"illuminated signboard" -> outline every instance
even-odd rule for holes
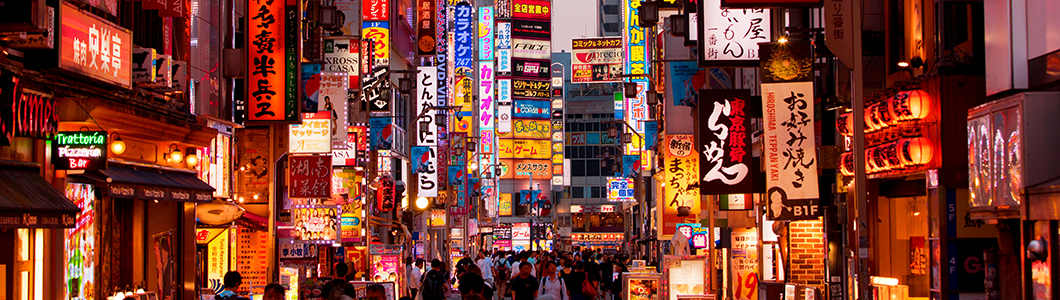
[[[493,60],[494,56],[494,24],[493,7],[479,7],[478,29],[479,51],[479,60]]]
[[[74,227],[65,230],[64,248],[66,289],[68,293],[67,299],[86,299],[92,297],[91,292],[95,282],[95,268],[98,264],[99,255],[91,255],[96,248],[96,240],[97,232],[95,211],[97,203],[96,187],[89,184],[67,183],[65,189],[66,197],[80,209]]]
[[[318,153],[323,154],[332,152],[331,133],[331,119],[329,115],[324,113],[304,113],[302,124],[297,124],[289,125],[289,143],[288,152],[294,154],[299,154]]]
[[[82,12],[77,7],[70,3],[62,2],[60,10],[61,22],[59,56],[59,68],[75,72],[92,78],[127,88],[131,86],[132,43],[131,32],[93,15]],[[282,10],[282,1],[279,6]]]
[[[699,58],[700,66],[714,65],[719,66],[745,65],[756,66],[760,57],[758,43],[771,41],[771,25],[770,10],[761,8],[745,9],[734,9],[722,8],[720,0],[700,0],[699,4],[698,23],[701,27],[697,30],[700,53]],[[742,34],[733,34],[738,31]]]
[[[617,75],[622,74],[623,55],[622,38],[586,38],[572,40],[572,74],[571,81],[577,83],[600,82],[617,82],[622,80]]]
[[[288,62],[298,52],[284,54],[292,50],[291,39],[284,34],[288,22],[285,11],[285,1],[276,1],[248,0],[247,11],[259,13],[247,18],[247,44],[248,49],[247,74],[246,121],[292,121],[298,118],[299,107],[297,103],[296,88],[289,85],[292,76],[297,76],[297,68],[291,68]],[[292,78],[296,83],[298,78]]]
[[[288,158],[288,182],[289,186],[288,195],[291,198],[330,198],[332,190],[331,188],[332,180],[332,157],[329,155],[320,156],[308,155],[295,155]]]
[[[294,239],[310,243],[330,243],[339,240],[341,231],[340,211],[339,206],[299,206],[291,210],[291,220],[294,224]]]
[[[456,5],[454,15],[454,39],[456,43],[454,45],[454,57],[455,69],[458,73],[464,70],[469,71],[473,70],[473,52],[475,32],[473,24],[474,11],[470,4],[464,2]]]
[[[512,209],[513,205],[512,200],[512,193],[503,193],[499,195],[498,215],[503,216],[511,216],[513,211]],[[497,231],[495,229],[495,234]],[[508,230],[510,231],[510,227]]]
[[[611,201],[635,201],[634,192],[634,182],[632,178],[622,178],[608,177],[608,199]]]
[[[509,138],[513,137],[517,139],[549,139],[551,136],[551,124],[550,120],[541,120],[517,119],[512,122],[512,131],[508,133],[502,133],[498,134],[498,137],[503,138]]]
[[[551,1],[531,0],[514,0],[512,8],[512,17],[515,18],[529,19],[546,20],[551,20]]]
[[[53,163],[56,170],[95,170],[106,169],[107,165],[107,132],[103,131],[71,131],[67,132],[59,132],[52,146]]]
[[[552,162],[546,159],[542,160],[522,159],[500,159],[501,171],[500,178],[507,179],[529,179],[533,178],[542,180],[551,179],[552,175]]]
[[[499,141],[499,154],[502,159],[518,158],[539,159],[547,159],[551,158],[551,142],[547,140],[523,140],[503,139]]]
[[[390,4],[390,0],[363,0],[363,7],[362,16],[365,21],[389,21]]]
[[[531,80],[515,79],[513,82],[513,96],[518,97],[531,99],[550,100],[551,98],[551,82],[547,80]]]

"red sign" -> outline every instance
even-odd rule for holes
[[[728,8],[756,8],[779,7],[803,7],[807,6],[818,7],[822,6],[823,2],[822,0],[721,0],[721,6]]]
[[[549,1],[531,0],[515,0],[512,7],[512,14],[514,18],[531,19],[551,21],[551,9]]]
[[[434,15],[436,10],[435,0],[417,0],[418,10],[417,25],[414,31],[417,32],[418,55],[424,56],[428,55],[432,55],[436,54],[435,23]]]
[[[380,178],[381,187],[377,191],[377,204],[380,211],[387,212],[394,210],[396,206],[395,193],[395,183],[391,178],[387,177]]]
[[[363,21],[389,21],[389,14],[390,0],[363,0]]]
[[[130,31],[126,30],[96,16],[84,13],[70,3],[63,2],[60,11],[61,18],[59,68],[75,72],[96,79],[128,88],[131,83],[131,50],[132,40]]]
[[[331,155],[315,156],[292,156],[289,158],[288,171],[288,194],[289,198],[329,198],[331,191],[332,159]]]
[[[248,51],[247,94],[246,121],[284,121],[287,114],[285,103],[286,95],[284,78],[286,74],[284,51],[285,47],[285,1],[265,0],[248,0],[248,24],[247,43]]]

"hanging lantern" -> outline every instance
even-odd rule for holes
[[[875,160],[873,158],[877,149],[875,147],[871,148],[867,148],[865,151],[866,167],[866,173],[875,173],[881,170],[881,168],[875,164]]]
[[[873,118],[873,106],[871,105],[866,107],[864,111],[863,117],[865,124],[865,132],[868,133],[874,132],[880,129],[874,121]]]
[[[898,142],[899,158],[904,166],[914,166],[926,164],[932,160],[933,156],[933,146],[930,140],[924,137],[919,137],[915,138],[903,139]]]
[[[880,118],[881,122],[887,126],[895,126],[898,124],[898,120],[894,117],[893,111],[891,107],[891,99],[886,99],[878,105],[879,112],[880,114]]]
[[[904,167],[904,165],[899,158],[898,151],[898,142],[893,142],[880,146],[881,150],[881,154],[886,164],[888,169],[899,169]]]
[[[874,147],[873,156],[868,157],[876,166],[879,171],[886,171],[891,170],[891,166],[888,165],[885,156],[884,151],[884,147],[880,146],[878,147]]]
[[[846,176],[854,176],[854,158],[852,152],[847,152],[840,155],[840,159],[841,173]]]
[[[865,113],[868,121],[870,121],[872,125],[871,125],[875,130],[879,130],[883,129],[887,126],[881,122],[879,116],[879,103],[870,105],[867,109]]]
[[[837,130],[841,135],[846,136],[853,136],[852,113],[845,113],[838,116],[836,120],[836,126]]]
[[[930,111],[932,104],[930,95],[926,92],[922,90],[913,90],[900,92],[890,99],[890,104],[892,113],[898,121],[918,120],[926,117]]]

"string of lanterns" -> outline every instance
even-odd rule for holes
[[[925,91],[917,89],[899,92],[894,96],[866,107],[864,112],[865,132],[870,133],[881,131],[898,125],[904,122],[921,120],[928,116],[933,105],[930,95]],[[865,154],[866,160],[865,164],[866,173],[876,173],[913,167],[928,164],[933,159],[934,149],[931,140],[925,137],[913,137],[901,139],[866,149]],[[852,113],[843,113],[836,120],[837,131],[844,136],[853,136],[854,126]],[[854,176],[854,156],[852,152],[845,152],[840,157],[841,173],[848,176]]]

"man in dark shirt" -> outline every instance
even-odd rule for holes
[[[513,300],[531,300],[536,299],[539,286],[538,280],[534,276],[530,275],[532,263],[523,261],[519,266],[520,270],[517,276],[512,279],[510,283],[510,288],[512,291]]]

